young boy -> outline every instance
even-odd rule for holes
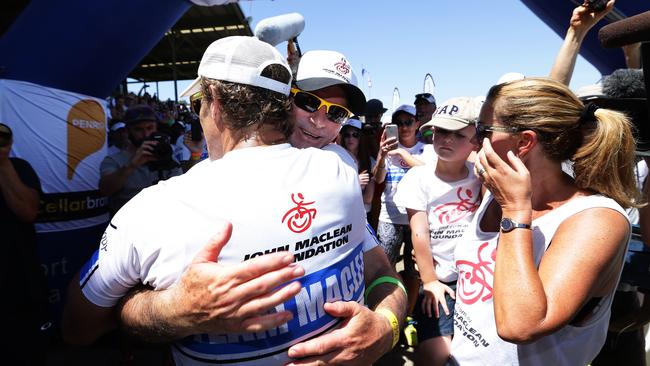
[[[416,353],[416,364],[444,365],[449,357],[451,338],[453,334],[453,315],[457,275],[454,265],[453,255],[456,239],[462,236],[480,202],[480,182],[474,174],[472,163],[468,162],[468,156],[479,147],[475,137],[475,121],[478,117],[482,100],[470,97],[457,97],[449,100],[440,107],[431,121],[421,127],[425,128],[433,126],[434,131],[433,144],[438,159],[435,163],[411,168],[400,182],[394,199],[397,205],[407,208],[414,250],[422,284],[422,289],[414,311],[414,317],[417,321],[419,343]]]

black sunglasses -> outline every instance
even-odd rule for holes
[[[343,133],[342,136],[345,140],[345,138],[349,138],[354,137],[352,138],[358,139],[360,135],[359,134],[358,132],[352,132],[348,133]]]
[[[326,115],[329,120],[338,124],[342,124],[352,116],[352,112],[343,106],[329,102],[316,95],[296,88],[292,88],[291,91],[295,105],[301,109],[310,113],[313,113],[319,110],[322,106],[326,106]]]
[[[516,133],[526,130],[520,127],[512,126],[504,126],[488,125],[484,124],[477,120],[475,124],[476,130],[476,136],[479,141],[483,140],[485,138],[489,138],[492,132]]]
[[[415,120],[414,119],[411,119],[403,121],[397,120],[392,123],[396,125],[399,127],[403,126],[408,127],[412,126],[415,122]]]

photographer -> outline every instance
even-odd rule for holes
[[[100,174],[99,189],[101,194],[109,197],[109,206],[112,214],[139,192],[145,188],[155,184],[159,181],[182,174],[182,170],[172,156],[172,150],[169,136],[157,132],[157,119],[155,113],[148,105],[137,105],[129,108],[126,112],[124,119],[128,134],[129,144],[126,149],[106,157],[102,162],[100,168]]]

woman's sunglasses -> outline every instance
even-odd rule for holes
[[[485,138],[489,138],[492,132],[517,133],[525,130],[521,128],[514,126],[504,126],[488,125],[484,124],[477,120],[475,124],[476,130],[476,136],[479,142]]]
[[[396,120],[392,123],[396,125],[399,127],[402,126],[408,127],[412,126],[415,122],[415,120],[413,119],[410,119],[406,120],[402,120],[404,121]]]
[[[358,139],[360,135],[359,134],[358,132],[352,132],[348,133],[343,133],[342,136],[344,139],[349,138],[353,138]]]
[[[342,124],[352,116],[352,112],[347,109],[347,108],[337,104],[331,103],[323,99],[316,95],[296,88],[292,88],[291,91],[295,105],[301,109],[310,113],[313,113],[319,110],[322,106],[326,106],[326,115],[329,120],[338,124]]]
[[[190,96],[190,105],[191,111],[197,115],[201,114],[200,113],[201,105],[201,101],[203,96],[201,91],[198,92]]]

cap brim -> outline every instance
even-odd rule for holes
[[[296,81],[296,85],[302,90],[309,91],[313,91],[332,86],[341,86],[345,91],[347,96],[349,109],[356,115],[363,115],[365,110],[366,100],[365,96],[359,88],[352,84],[341,82],[340,80],[336,80],[329,78],[310,78],[299,81]]]
[[[473,122],[464,120],[462,119],[444,116],[440,116],[436,117],[435,117],[430,121],[420,127],[420,130],[426,129],[425,126],[429,128],[436,127],[451,131],[456,131],[466,127],[472,125]]]
[[[186,89],[181,92],[180,97],[189,97],[196,93],[200,91],[200,85],[201,77],[197,77]]]

